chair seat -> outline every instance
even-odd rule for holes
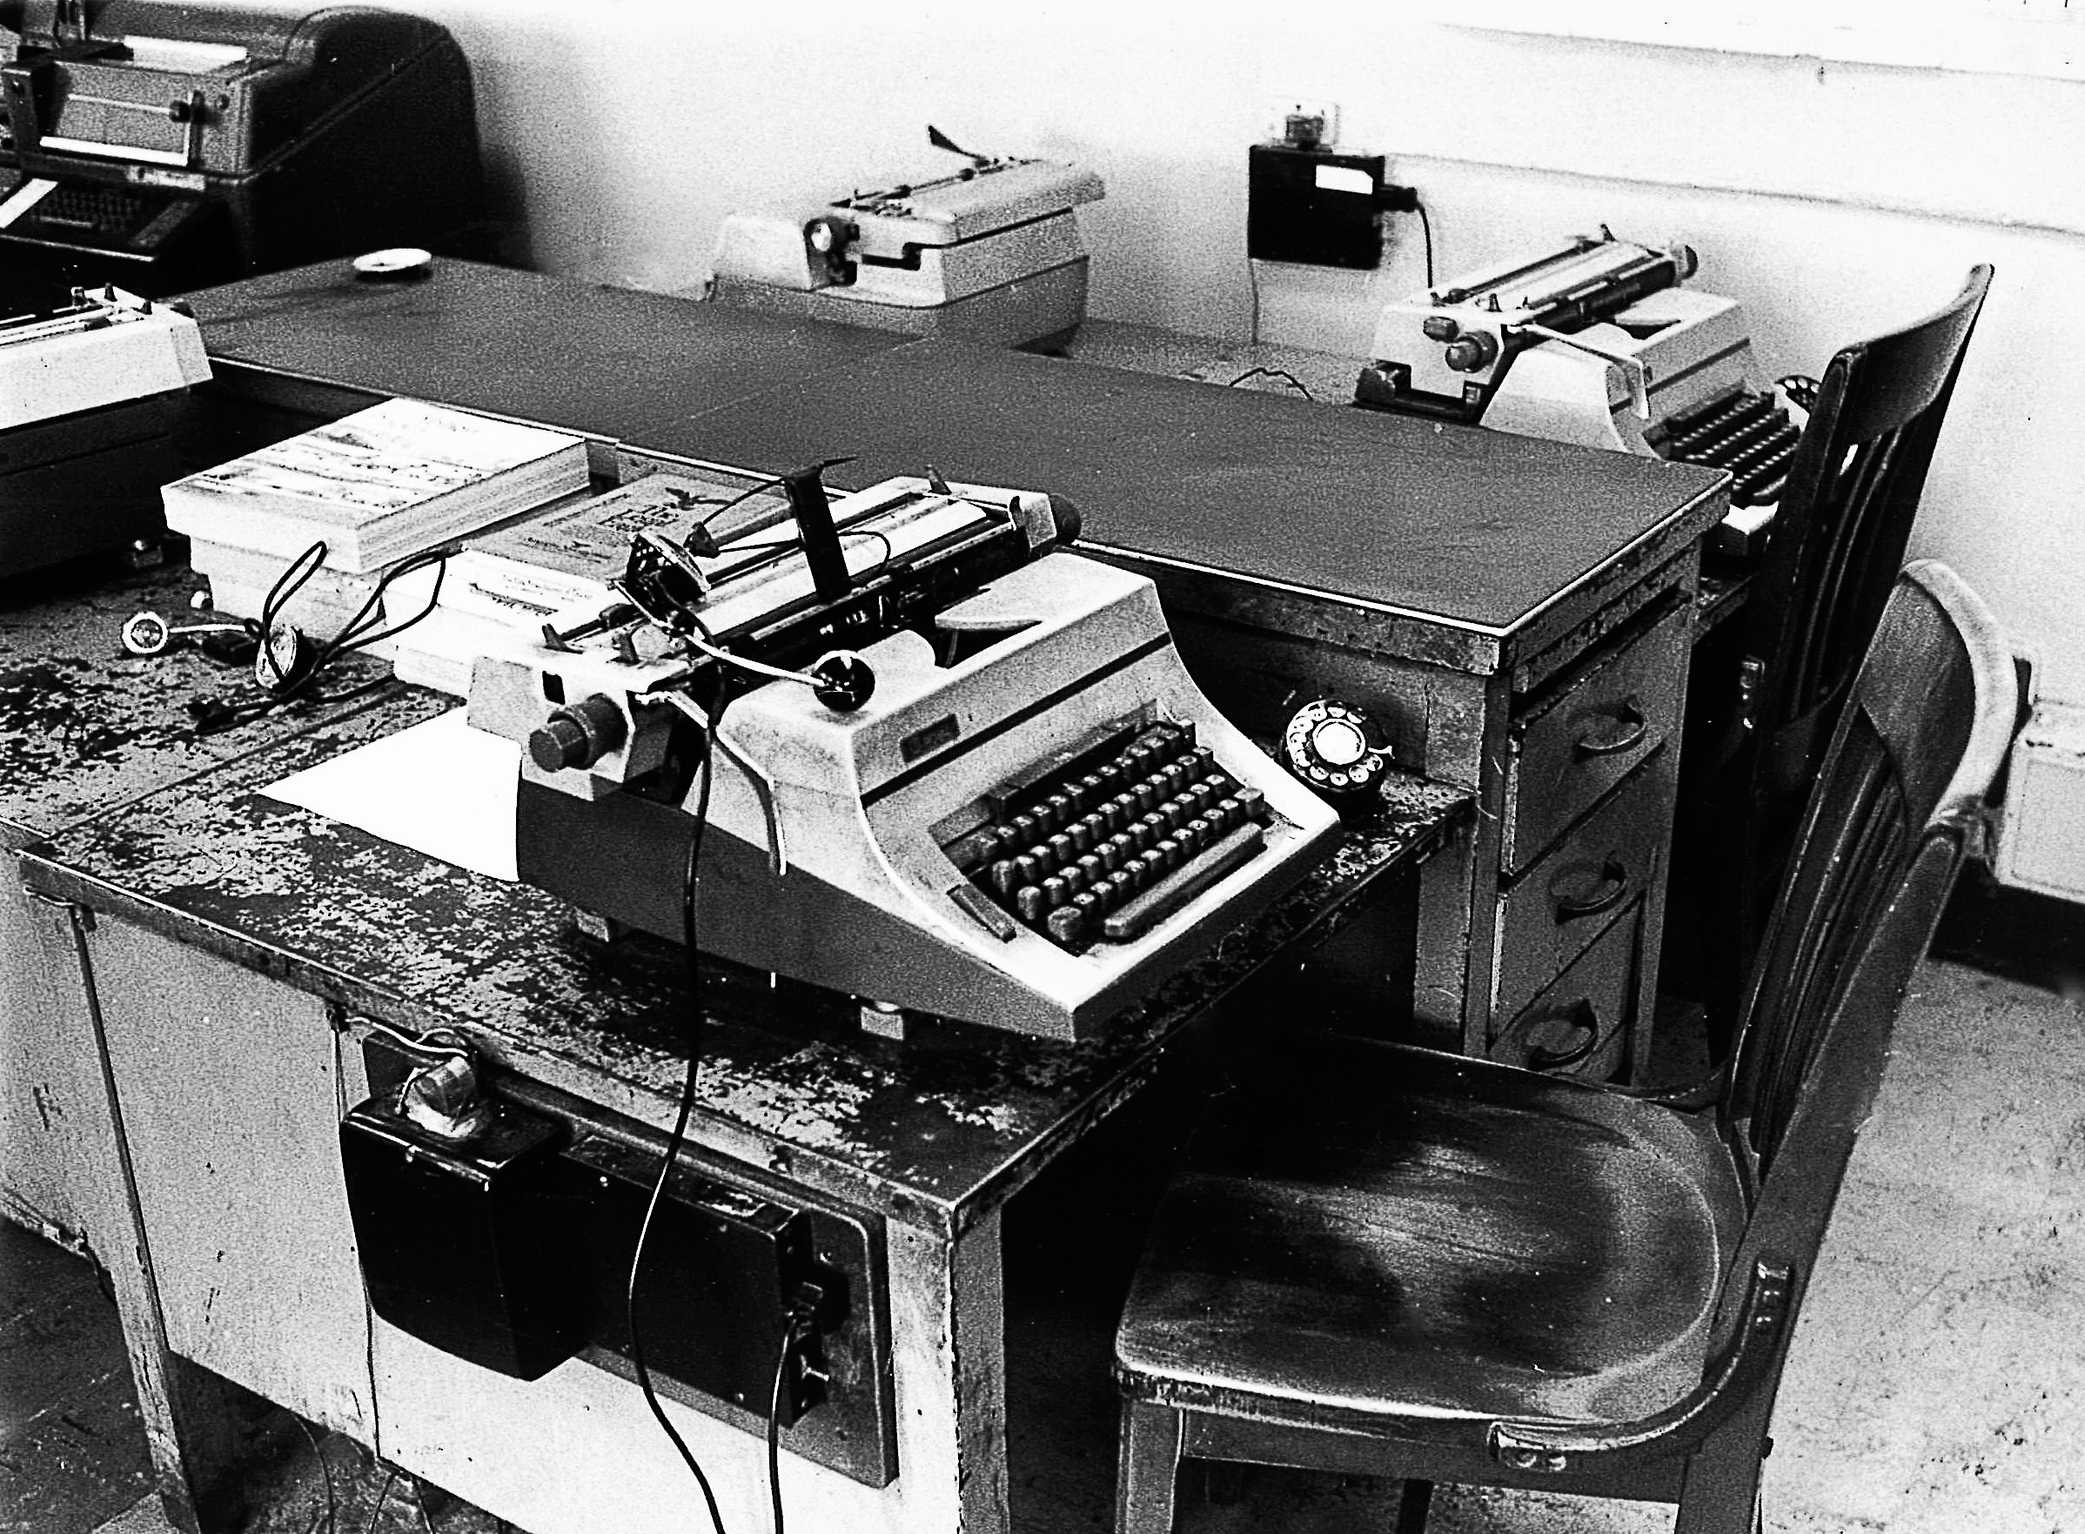
[[[1307,1038],[1251,1065],[1213,1106],[1160,1210],[1117,1335],[1117,1369],[1132,1396],[1257,1418],[1386,1430],[1399,1419],[1487,1418],[1588,1421],[1637,1418],[1669,1404],[1700,1382],[1720,1279],[1744,1224],[1744,1192],[1710,1115],[1694,1116],[1579,1083],[1463,1058],[1360,1040]]]

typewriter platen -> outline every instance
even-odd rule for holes
[[[1737,546],[1757,533],[1780,495],[1800,432],[1760,371],[1737,301],[1680,286],[1695,270],[1694,254],[1683,246],[1663,251],[1614,239],[1604,230],[1555,251],[1480,272],[1385,307],[1355,394],[1359,404],[1475,423],[1514,433],[1725,468],[1733,474],[1732,517],[1716,541]]]
[[[607,636],[551,633],[533,655],[481,658],[470,689],[471,723],[524,743],[515,835],[520,876],[599,916],[678,941],[684,937],[690,841],[703,790],[699,762],[718,670],[737,678],[746,661],[799,675],[765,679],[724,706],[715,736],[693,925],[703,951],[893,1006],[1064,1039],[1081,1037],[1305,873],[1336,817],[1221,718],[1185,674],[1149,580],[1058,551],[1076,530],[1067,506],[1046,496],[899,479],[825,506],[815,478],[790,482],[802,543],[755,535],[705,553],[657,542],[634,552],[624,591],[634,599]]]

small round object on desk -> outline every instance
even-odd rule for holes
[[[171,643],[171,628],[161,615],[148,610],[136,613],[123,624],[121,631],[121,643],[125,651],[133,656],[148,657],[163,654]]]
[[[1282,762],[1297,777],[1334,803],[1358,802],[1379,786],[1389,763],[1385,752],[1376,742],[1380,737],[1371,720],[1361,711],[1337,700],[1315,700],[1297,711],[1283,733]]]
[[[311,645],[299,628],[287,621],[277,621],[269,630],[254,657],[254,677],[257,684],[272,692],[280,692],[302,681],[311,668],[314,657]]]
[[[367,253],[353,259],[351,264],[358,278],[369,281],[408,281],[420,279],[432,273],[433,257],[429,251],[415,247],[395,247]]]
[[[811,668],[811,674],[815,679],[814,694],[821,703],[836,712],[851,712],[863,706],[874,693],[876,680],[874,671],[858,653],[843,650],[830,652],[818,660]]]

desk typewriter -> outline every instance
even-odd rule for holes
[[[1758,367],[1737,301],[1681,287],[1697,264],[1686,246],[1661,251],[1616,239],[1604,230],[1542,255],[1483,270],[1385,307],[1356,387],[1357,404],[1482,424],[1498,430],[1728,469],[1733,475],[1731,516],[1713,542],[1737,553],[1759,535],[1780,495],[1800,432]]]
[[[743,213],[725,219],[714,259],[712,295],[719,302],[920,334],[953,335],[988,344],[1047,346],[1068,339],[1085,317],[1089,264],[1074,209],[1105,195],[1099,176],[1076,166],[1035,159],[971,155],[930,129],[934,146],[962,155],[971,163],[951,173],[839,197],[806,218]]]
[[[158,487],[177,473],[169,435],[179,398],[211,375],[197,323],[182,311],[108,287],[74,289],[61,303],[11,312],[0,303],[0,577],[135,541],[155,542],[164,531]]]
[[[1336,816],[1227,723],[1186,676],[1150,580],[1062,552],[1077,518],[1062,499],[898,478],[829,505],[814,470],[785,480],[800,534],[675,541],[640,534],[619,589],[629,604],[587,624],[547,629],[542,646],[479,658],[471,681],[470,722],[525,744],[515,829],[519,875],[606,921],[697,944],[704,952],[860,996],[883,1012],[917,1010],[1061,1039],[1081,1037],[1304,874]],[[757,685],[718,708],[719,681],[736,687],[752,667]],[[691,843],[698,814],[707,816],[697,872]]]

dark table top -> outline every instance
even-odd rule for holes
[[[1708,508],[1722,477],[1719,471],[1257,392],[946,341],[923,341],[680,421],[651,445],[770,471],[851,453],[857,460],[834,473],[859,484],[936,465],[952,479],[1066,493],[1081,505],[1090,544],[1499,633],[1518,628],[1587,577],[1653,536],[1696,537],[1722,513]]]
[[[558,426],[601,437],[640,443],[687,415],[771,389],[906,343],[907,335],[743,311],[444,258],[424,280],[403,283],[362,281],[344,260],[249,279],[187,295],[218,366],[343,386],[381,396],[405,395]]]
[[[291,772],[447,709],[449,699],[403,687],[372,707],[283,740],[173,792],[115,810],[23,854],[30,887],[84,904],[277,976],[355,1012],[418,1031],[440,1025],[466,1027],[500,1060],[535,1079],[663,1129],[671,1123],[686,1063],[680,1036],[690,997],[678,950],[643,938],[605,948],[575,934],[563,903],[530,887],[481,876],[265,796],[259,791]],[[1466,794],[1410,780],[1399,784],[1376,822],[1344,831],[1331,856],[1271,908],[1084,1044],[1067,1044],[930,1019],[900,1043],[863,1033],[846,998],[800,985],[775,991],[721,966],[708,986],[693,1142],[909,1223],[955,1232],[995,1205],[1147,1080],[1168,1040],[1259,966],[1341,927],[1373,880],[1426,853],[1469,811]]]
[[[774,472],[850,454],[828,477],[850,488],[935,465],[954,479],[1065,493],[1081,503],[1090,541],[1157,562],[1225,572],[1269,588],[1316,592],[1486,635],[1512,633],[1631,556],[1678,554],[1723,514],[1721,471],[1080,362],[805,321],[447,260],[426,281],[401,287],[360,282],[338,261],[194,294],[207,345],[222,369],[336,382],[369,392],[413,395],[605,435],[640,449]]]

